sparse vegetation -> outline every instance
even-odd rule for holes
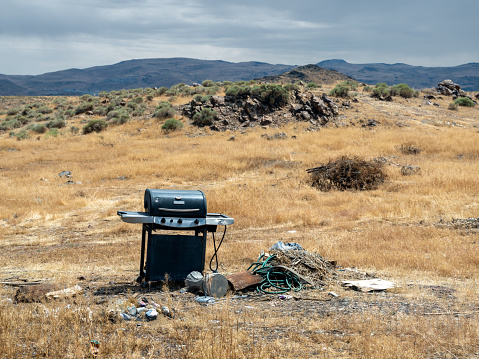
[[[458,105],[456,103],[452,102],[448,105],[448,110],[455,111],[459,110],[458,109]]]
[[[329,93],[329,95],[338,97],[342,97],[345,98],[349,96],[350,87],[345,85],[336,85]]]
[[[165,131],[167,132],[171,132],[179,130],[182,128],[183,128],[183,123],[173,118],[166,120],[164,124],[163,124],[161,128]]]
[[[203,108],[200,112],[196,113],[193,117],[193,123],[197,125],[202,127],[212,125],[214,120],[217,115],[217,113],[213,110],[209,108]]]
[[[94,132],[100,132],[106,129],[108,125],[108,124],[105,120],[101,119],[96,119],[98,120],[90,120],[83,128],[83,132],[84,134],[88,134]]]
[[[466,97],[460,97],[454,100],[454,104],[459,105],[457,106],[470,107],[474,107],[475,105],[475,104],[470,98]]]
[[[176,112],[171,103],[167,101],[162,101],[156,108],[154,113],[154,117],[161,119],[170,118],[175,115]]]

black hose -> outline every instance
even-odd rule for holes
[[[219,243],[218,247],[216,247],[215,237],[215,233],[214,232],[212,233],[213,237],[214,253],[212,257],[211,258],[209,265],[210,270],[214,273],[218,273],[218,264],[219,266],[218,258],[217,254],[220,247],[225,237],[226,231],[226,227],[228,226],[225,226],[224,232],[221,240]],[[216,266],[214,270],[212,268],[212,262],[215,257],[215,262]]]

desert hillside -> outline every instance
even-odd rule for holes
[[[455,99],[431,89],[417,92],[407,87],[364,86],[346,78],[326,84],[309,80],[292,84],[261,84],[251,81],[217,83],[209,80],[199,86],[175,85],[169,88],[122,90],[78,97],[0,97],[0,300],[0,352],[5,358],[36,357],[88,357],[91,340],[99,342],[100,357],[133,358],[466,358],[477,357],[479,345],[479,146],[479,110],[475,92],[465,92]],[[135,280],[139,273],[141,226],[120,221],[117,210],[142,211],[144,190],[149,189],[199,189],[205,192],[209,212],[222,213],[234,218],[218,254],[220,274],[242,273],[277,241],[298,243],[306,250],[337,264],[318,286],[281,296],[247,291],[227,294],[226,299],[207,306],[196,303],[194,294],[182,291],[182,284],[164,282],[141,287]],[[362,160],[383,171],[384,177],[370,188],[339,188],[332,177],[329,188],[313,186],[314,178],[307,170],[331,164],[342,158]],[[17,290],[33,283],[80,289],[76,296],[61,293],[57,299],[32,301],[16,297]],[[170,308],[174,315],[159,314],[157,320],[126,320],[119,314],[145,300]],[[341,281],[374,278],[392,281],[395,287],[384,291],[361,292],[345,287]],[[206,262],[213,256],[212,237],[207,240]],[[357,175],[347,171],[341,176],[350,177]],[[224,233],[219,227],[216,240]]]

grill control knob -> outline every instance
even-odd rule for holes
[[[197,224],[195,225],[199,224],[199,219],[195,219],[194,224]]]
[[[178,224],[181,224],[183,222],[181,218],[179,219],[178,220]]]
[[[161,220],[161,223],[165,223],[166,221],[165,217],[164,219],[163,217]]]
[[[173,222],[173,219],[170,219],[170,223]]]

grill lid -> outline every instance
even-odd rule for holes
[[[145,211],[149,216],[166,217],[199,218],[206,218],[207,214],[207,207],[205,195],[201,190],[175,190],[153,189],[146,189],[145,193],[144,202]]]

